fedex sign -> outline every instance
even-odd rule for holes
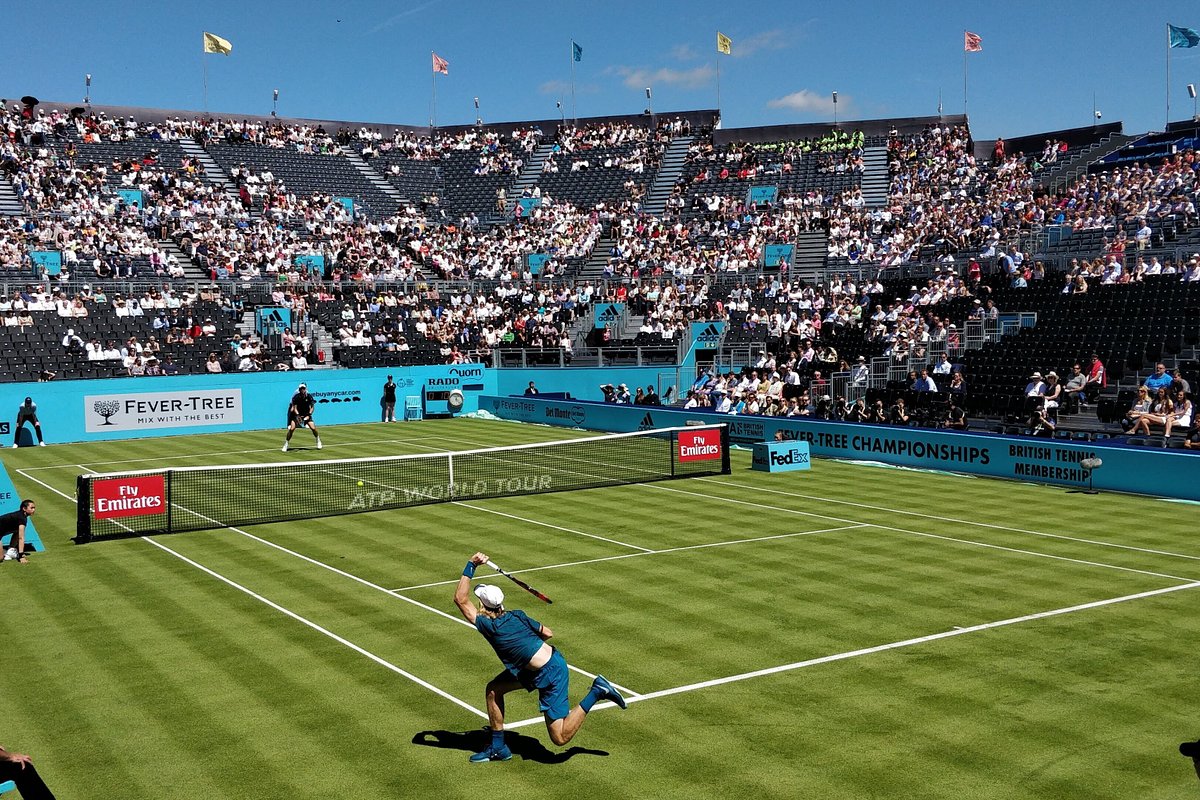
[[[707,428],[709,429],[689,430],[680,432],[678,440],[679,462],[718,460],[722,458],[721,432],[719,428]]]
[[[166,496],[164,475],[149,475],[98,480],[92,483],[92,512],[95,519],[119,518],[163,514],[166,510]]]
[[[809,443],[802,441],[772,441],[755,443],[753,447],[752,462],[752,469],[771,472],[781,472],[811,469]]]

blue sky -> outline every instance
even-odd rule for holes
[[[10,3],[5,11],[6,47],[0,49],[0,94],[77,103],[83,98],[85,73],[93,73],[92,102],[201,110],[203,106],[202,57],[208,60],[208,109],[229,114],[270,112],[272,89],[279,88],[281,115],[422,124],[430,119],[431,49],[450,62],[450,76],[437,76],[437,123],[466,124],[475,120],[474,96],[485,121],[555,117],[559,98],[571,114],[571,38],[585,49],[575,75],[577,114],[583,116],[641,112],[650,85],[656,113],[717,106],[715,32],[719,29],[733,41],[733,57],[720,57],[721,106],[726,127],[832,120],[831,91],[839,92],[838,119],[936,114],[940,92],[946,114],[963,111],[963,29],[982,35],[984,52],[968,55],[970,118],[977,138],[1005,137],[1091,124],[1094,95],[1105,122],[1123,120],[1129,133],[1163,128],[1166,101],[1165,22],[1200,29],[1200,5],[1184,2],[1121,3],[1104,0],[1083,4],[939,2],[667,2],[616,0],[606,2],[488,3],[471,0],[347,0],[343,3],[210,0],[202,3],[48,0]],[[1186,83],[1200,84],[1200,47],[1172,50],[1171,118],[1184,119],[1193,114]],[[200,56],[200,39],[206,29],[233,42],[232,56]]]

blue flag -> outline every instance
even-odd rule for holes
[[[581,62],[582,58],[583,50],[581,46],[576,43],[577,42],[572,41],[572,48],[573,60],[576,62]]]
[[[1200,45],[1200,34],[1195,30],[1190,28],[1180,27],[1168,24],[1169,32],[1169,47],[1174,48],[1191,48]]]

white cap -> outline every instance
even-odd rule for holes
[[[494,610],[503,607],[504,595],[502,591],[498,586],[485,584],[480,584],[475,588],[474,593],[486,608]]]

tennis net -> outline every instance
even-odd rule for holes
[[[427,504],[612,486],[730,472],[728,428],[724,425],[680,427],[508,447],[373,458],[191,467],[84,475],[77,476],[77,542],[268,523],[408,507]]]

